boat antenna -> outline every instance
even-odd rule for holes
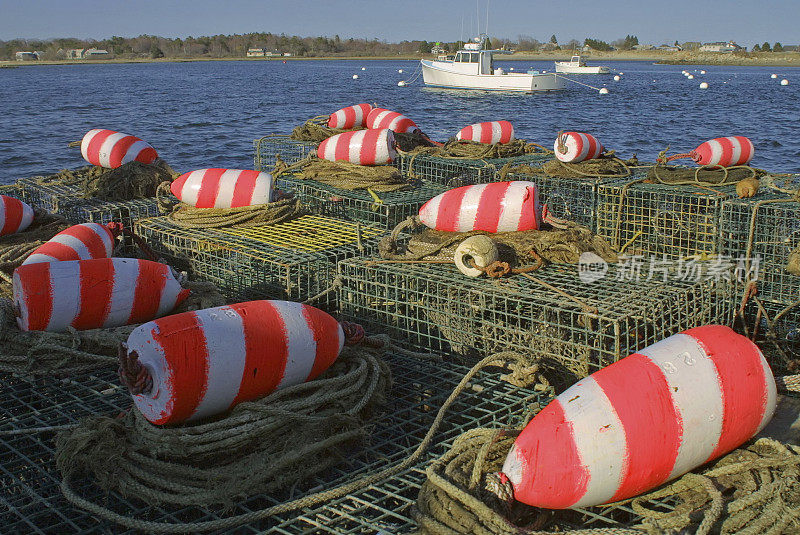
[[[486,5],[486,19],[485,32],[487,36],[487,40],[488,38],[488,34],[489,14],[489,0],[487,0]]]
[[[481,35],[480,28],[480,24],[479,19],[480,15],[479,4],[479,0],[476,0],[476,17],[477,31],[477,35]]]
[[[461,23],[461,31],[460,40],[463,44],[464,41],[463,37],[464,29],[464,16],[462,12]]]

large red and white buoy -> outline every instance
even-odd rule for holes
[[[78,330],[115,327],[149,321],[170,312],[189,296],[189,291],[182,288],[169,266],[151,261],[125,258],[102,258],[86,260],[38,263],[21,266],[13,272],[13,300],[18,313],[17,322],[21,330],[63,332],[70,326]]]
[[[95,258],[107,258],[112,256],[116,236],[118,232],[116,225],[105,226],[97,223],[82,223],[70,227],[60,232],[32,252],[25,260],[22,265],[44,262],[49,262],[90,259]]]
[[[34,219],[34,211],[28,204],[16,198],[4,195],[0,195],[0,236],[21,232],[27,229]]]
[[[487,144],[504,143],[508,143],[514,139],[514,126],[508,121],[500,120],[502,121],[483,122],[470,125],[463,128],[456,134],[456,139],[460,140],[477,142]]]
[[[351,129],[357,127],[367,127],[367,118],[369,114],[373,109],[372,105],[365,103],[355,105],[346,107],[339,110],[330,115],[327,124],[328,128]]]
[[[192,171],[181,175],[171,183],[170,190],[181,202],[197,208],[233,208],[271,203],[273,184],[273,178],[269,173],[247,170],[210,168]]]
[[[85,134],[81,142],[81,154],[86,161],[94,165],[113,169],[132,161],[136,161],[146,164],[150,164],[158,158],[158,154],[152,146],[135,136],[106,129],[94,129]]]
[[[585,507],[622,500],[648,491],[734,449],[752,437],[768,423],[776,407],[776,385],[771,370],[757,346],[725,326],[711,325],[691,329],[656,343],[603,369],[580,381],[560,395],[531,420],[516,440],[505,461],[502,472],[511,483],[515,500],[534,506],[552,509]]]
[[[579,132],[564,132],[559,134],[554,143],[554,150],[556,158],[561,161],[567,163],[578,163],[589,159],[593,159],[599,157],[605,149],[602,145],[593,135]]]
[[[666,161],[670,161],[682,158],[690,158],[700,166],[717,166],[726,167],[749,164],[754,154],[754,146],[749,138],[742,136],[732,136],[712,139],[701,144],[695,149],[685,154],[677,154],[669,157]]]
[[[522,231],[539,229],[542,224],[543,210],[538,197],[538,187],[531,181],[511,181],[465,186],[449,190],[431,199],[420,208],[419,215],[420,221],[429,228],[445,231],[464,232],[478,230],[490,232],[499,232]]]
[[[314,379],[327,369],[337,358],[345,341],[345,334],[337,321],[325,312],[308,305],[293,302],[260,300],[173,315],[140,325],[129,335],[123,358],[132,358],[147,370],[149,386],[133,396],[135,405],[148,420],[155,424],[172,424],[200,419],[227,411],[239,403],[262,397],[275,390]]]
[[[321,159],[332,161],[345,161],[355,164],[368,166],[389,164],[396,158],[397,154],[393,132],[388,129],[373,130],[373,129],[350,132],[346,132],[327,138],[320,143],[317,150],[317,156]]]
[[[419,130],[417,126],[412,120],[400,113],[380,108],[374,108],[367,117],[366,124],[367,128],[372,129],[382,129],[387,128],[395,132],[402,133],[412,133]]]

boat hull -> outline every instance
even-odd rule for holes
[[[556,62],[555,69],[556,73],[567,74],[610,74],[610,68],[603,66],[576,66],[562,65]]]
[[[552,73],[540,74],[507,73],[499,74],[472,74],[453,72],[437,67],[433,61],[422,59],[421,64],[424,83],[428,86],[458,89],[525,92],[563,90],[566,86],[565,81]]]

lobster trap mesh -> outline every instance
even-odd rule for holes
[[[272,225],[200,229],[186,229],[173,224],[167,216],[138,220],[135,230],[159,254],[164,256],[170,264],[190,272],[200,279],[214,283],[227,298],[233,301],[270,298],[303,301],[330,288],[334,281],[337,262],[347,258],[376,252],[378,238],[386,231],[319,216],[304,216],[291,221]],[[335,292],[329,292],[312,304],[328,311],[336,309]]]
[[[713,255],[719,253],[720,219],[723,201],[736,196],[734,185],[714,188],[690,185],[669,185],[642,183],[631,184],[631,180],[626,179],[597,185],[597,233],[610,240],[615,249],[624,248],[627,254],[665,256],[671,258],[683,258],[695,255]]]
[[[399,154],[394,163],[404,176],[414,179],[420,179],[444,185],[451,188],[466,185],[486,183],[496,181],[500,170],[505,164],[518,165],[536,165],[551,158],[551,154],[545,153],[531,154],[509,158],[500,158],[479,160],[462,158],[449,158],[415,153]]]
[[[316,153],[318,143],[314,142],[294,140],[287,136],[275,135],[260,138],[253,141],[254,149],[254,169],[258,171],[271,173],[276,165],[278,158],[288,165],[290,165],[305,158],[309,154]]]
[[[76,423],[81,417],[97,414],[113,415],[131,408],[132,402],[111,372],[104,375],[83,377],[78,381],[58,381],[52,378],[43,378],[35,381],[6,375],[0,376],[4,402],[0,410],[0,480],[4,484],[0,493],[0,521],[8,533],[56,534],[82,532],[124,532],[119,526],[99,519],[67,502],[59,490],[60,479],[54,463],[54,431],[32,432],[33,428]],[[307,481],[301,481],[284,492],[250,497],[225,510],[195,507],[151,506],[133,498],[125,498],[113,492],[107,495],[88,480],[73,481],[73,487],[84,498],[103,504],[122,514],[144,520],[177,523],[218,519],[259,509],[351,481],[362,475],[378,471],[410,455],[430,427],[440,406],[468,370],[456,364],[419,360],[392,354],[385,357],[392,370],[392,388],[382,412],[371,421],[370,441],[344,454],[341,464]],[[456,437],[468,429],[483,426],[517,426],[551,399],[552,392],[515,387],[499,379],[497,368],[480,372],[447,413],[428,456],[441,455]],[[333,525],[329,529],[325,523],[325,507],[287,513],[227,531],[231,533],[261,533],[272,528],[271,533],[310,533],[315,522],[323,533],[352,533]],[[339,504],[348,501],[347,497],[330,503],[337,512]]]
[[[787,304],[766,300],[760,300],[763,310],[759,307],[757,303],[752,300],[745,305],[742,316],[735,325],[737,331],[749,337],[761,348],[775,375],[790,375],[800,373],[800,304]]]
[[[788,304],[800,299],[800,275],[793,274],[786,270],[790,254],[800,246],[800,203],[779,194],[767,194],[748,199],[731,199],[723,203],[721,214],[721,242],[720,253],[735,258],[749,258],[751,276],[757,278],[758,295],[766,300]]]
[[[544,357],[548,366],[572,379],[583,377],[637,350],[685,329],[709,323],[730,324],[733,314],[733,284],[723,278],[660,280],[636,276],[619,267],[609,267],[602,282],[582,283],[574,266],[564,267],[553,265],[535,272],[537,281],[521,276],[504,279],[466,278],[453,265],[386,263],[379,260],[351,259],[338,264],[342,285],[338,290],[340,311],[343,316],[386,333],[408,347],[452,354],[469,362],[503,349],[530,352]]]
[[[363,190],[347,190],[309,180],[283,175],[277,179],[277,187],[294,192],[304,206],[317,214],[365,223],[390,230],[406,218],[417,214],[421,206],[433,197],[445,191],[446,187],[430,182],[424,181],[412,189],[381,193],[375,193]]]

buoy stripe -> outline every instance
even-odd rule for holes
[[[707,460],[716,458],[732,450],[756,433],[763,418],[768,399],[764,370],[760,361],[763,357],[758,349],[751,343],[751,347],[743,346],[741,341],[730,336],[728,328],[717,326],[707,326],[684,331],[687,335],[695,338],[715,365],[721,386],[722,400],[724,409],[721,434],[716,447]]]
[[[0,195],[2,202],[0,206],[0,236],[20,232],[28,228],[32,222],[34,217],[33,209],[27,204],[13,197],[4,195]]]
[[[538,188],[531,184],[526,184],[514,183],[513,187],[517,189],[524,187],[525,191],[518,218],[514,215],[509,214],[507,225],[512,226],[514,221],[517,221],[516,230],[520,231],[529,230],[537,230],[540,226],[540,214],[536,212],[539,210],[539,205]],[[508,202],[504,208],[504,212],[509,210]]]
[[[144,143],[132,136],[121,135],[120,139],[110,147],[108,158],[109,162],[109,167],[121,165],[134,158],[130,158],[126,159],[132,146],[138,143]],[[130,151],[137,155],[139,151]]]
[[[220,180],[222,176],[226,171],[225,169],[216,169],[209,169],[204,173],[202,181],[197,192],[196,205],[200,207],[216,207],[216,200],[220,190]]]
[[[140,276],[139,263],[135,263],[131,262],[112,266],[115,281],[112,287],[109,309],[103,327],[111,327],[117,325],[125,325],[131,317],[134,305],[134,301],[131,297],[136,295],[136,286]]]
[[[108,315],[114,283],[114,269],[109,270],[106,264],[89,262],[79,265],[80,309],[77,315],[70,325],[79,330],[90,329],[104,324]]]
[[[747,164],[752,158],[754,151],[752,143],[747,137],[741,136],[716,138],[703,143],[690,153],[695,162],[704,166],[713,166],[717,165],[725,167]]]
[[[245,341],[246,358],[242,372],[241,383],[236,390],[237,394],[231,403],[233,405],[257,398],[263,392],[268,392],[276,389],[284,373],[285,363],[285,344],[275,344],[272,333],[280,333],[284,341],[287,335],[285,327],[269,302],[265,300],[246,304],[241,303],[230,305],[230,310],[234,312],[241,318]],[[267,347],[274,356],[274,365],[269,367],[260,366],[261,361],[260,357],[264,352]],[[260,328],[264,324],[268,328]]]
[[[283,376],[277,388],[289,385],[296,384],[306,381],[312,371],[317,352],[314,334],[302,311],[303,304],[299,303],[280,301],[273,301],[272,305],[281,318],[287,334],[286,338],[287,354],[286,365]]]
[[[327,126],[333,128],[351,129],[357,127],[362,127],[366,126],[366,119],[373,107],[369,104],[362,103],[357,105],[346,107],[337,111],[330,115]]]
[[[366,121],[368,129],[382,129],[387,128],[397,132],[404,133],[417,131],[419,129],[412,120],[399,113],[379,108],[375,108],[369,114]]]
[[[394,145],[394,136],[391,130],[385,129],[378,130],[370,129],[339,134],[322,141],[317,150],[317,156],[321,159],[332,161],[347,161],[360,165],[379,165],[391,163],[397,155]]]
[[[444,193],[439,204],[436,221],[436,228],[440,230],[454,232],[459,230],[459,224],[462,206],[462,201],[466,196],[469,190],[473,190],[477,188],[473,187],[463,187],[452,189]]]
[[[589,134],[577,132],[565,132],[560,135],[554,143],[554,149],[557,159],[566,163],[577,163],[589,159],[598,158],[604,149],[597,139],[593,136]],[[560,145],[564,145],[566,149],[566,153],[562,152]]]
[[[101,166],[101,149],[107,139],[116,132],[109,130],[99,130],[94,132],[87,144],[86,153],[84,157],[89,163],[97,166]]]
[[[81,307],[80,295],[81,296],[79,262],[61,262],[52,264],[49,273],[50,284],[51,314],[44,330],[53,331],[62,331],[74,322],[74,318],[78,315]],[[68,266],[68,270],[58,270],[62,266]]]
[[[18,322],[21,330],[45,330],[51,319],[53,310],[53,301],[52,297],[53,289],[49,262],[29,267],[32,276],[26,277],[20,277],[15,274],[13,278],[14,288],[14,295],[25,295],[28,299],[20,300],[14,299],[20,308],[21,314]]]
[[[683,429],[682,421],[674,406],[669,387],[661,369],[647,357],[642,355],[632,355],[624,360],[625,373],[604,368],[592,375],[617,413],[624,431],[626,456],[620,484],[610,502],[639,494],[665,481],[672,471],[679,451]],[[642,403],[642,399],[649,399],[648,403]]]
[[[480,201],[477,207],[477,213],[475,219],[475,228],[483,229],[489,232],[497,232],[501,216],[503,209],[503,205],[496,202],[496,199],[504,199],[511,184],[511,182],[488,183],[481,196]]]
[[[106,258],[111,256],[113,252],[114,236],[107,227],[96,223],[83,223],[70,227],[59,233],[36,249],[31,254],[22,264],[26,265],[39,262],[46,262],[76,260],[96,258]]]
[[[179,176],[170,186],[171,192],[184,203],[199,208],[229,208],[265,204],[270,202],[273,183],[271,174],[250,170],[210,168],[192,171]]]
[[[159,265],[146,264],[139,266],[134,291],[134,297],[129,317],[127,319],[126,324],[133,324],[149,321],[158,315],[161,302],[148,297],[155,293],[163,296],[165,288],[167,282],[167,278],[161,269],[156,270],[150,269]]]
[[[302,308],[302,313],[309,327],[313,337],[316,348],[316,357],[306,380],[312,380],[318,377],[338,355],[342,349],[344,344],[344,334],[340,325],[336,325],[336,337],[330,336],[328,332],[330,328],[330,316],[324,312],[316,308],[304,305]]]
[[[208,368],[207,351],[206,340],[199,329],[194,331],[198,336],[187,337],[169,336],[175,332],[194,329],[200,324],[196,313],[188,313],[168,316],[159,320],[152,329],[152,339],[162,349],[164,354],[174,355],[181,364],[181,373],[177,374],[166,371],[164,390],[170,394],[166,406],[167,412],[162,417],[151,421],[157,424],[164,423],[169,420],[179,421],[188,419],[194,414],[199,403],[203,399],[208,388]]]
[[[147,164],[152,163],[158,156],[154,148],[137,137],[122,133],[104,129],[96,129],[88,132],[81,141],[81,153],[84,159],[94,165],[110,168],[117,168],[124,164],[135,160]]]

